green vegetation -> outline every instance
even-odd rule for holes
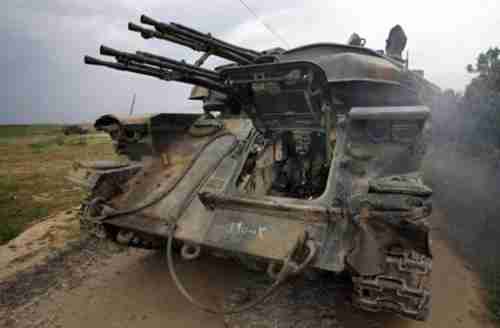
[[[60,145],[61,144],[57,142],[57,137],[49,137],[51,138],[47,138],[35,141],[31,143],[30,142],[30,146],[34,151],[39,152],[52,146],[56,145]]]
[[[470,109],[469,116],[472,121],[474,119],[477,137],[471,134],[466,141],[475,145],[482,143],[490,144],[497,153],[500,146],[500,48],[495,47],[479,54],[475,65],[470,65],[466,68],[469,72],[478,74],[467,87],[463,101],[463,105]],[[484,258],[481,273],[489,295],[489,307],[494,318],[500,322],[500,263],[499,254],[495,251],[490,260]],[[492,222],[490,229],[498,234],[500,223],[495,212],[495,216],[487,219]],[[497,251],[500,247],[500,242],[497,237],[491,239],[497,241],[492,247]]]
[[[32,221],[48,214],[47,208],[43,206],[36,206],[28,207],[24,204],[20,203],[17,194],[19,190],[19,186],[12,176],[8,176],[0,178],[0,216],[3,220],[0,226],[0,244],[1,244],[17,236],[23,230],[25,221]]]
[[[51,147],[56,146],[71,145],[82,146],[87,145],[88,136],[84,135],[80,136],[68,136],[59,135],[55,136],[45,137],[38,138],[38,140],[33,141],[30,145],[34,152],[39,152],[47,150]]]
[[[52,135],[57,134],[61,130],[61,126],[57,125],[41,124],[36,125],[0,125],[0,138],[9,138],[30,137],[37,136]]]
[[[0,245],[14,238],[31,224],[48,216],[78,205],[84,195],[81,190],[65,179],[74,162],[80,160],[113,159],[115,155],[109,137],[102,134],[74,135],[65,136],[61,133],[61,126],[47,125],[36,125],[32,126],[0,126],[0,152],[5,155],[0,157]]]
[[[441,122],[444,126],[439,126],[442,136],[452,137],[454,142],[475,147],[479,147],[483,150],[485,144],[496,148],[500,148],[500,48],[492,48],[482,53],[480,53],[475,64],[467,66],[467,71],[476,75],[467,86],[463,95],[450,90],[445,91],[443,95],[438,101],[438,105],[439,111],[449,114],[449,118]]]
[[[479,54],[476,61],[475,65],[468,64],[467,71],[471,73],[478,73],[479,77],[473,80],[468,87],[468,92],[471,92],[473,88],[477,86],[481,89],[485,88],[491,90],[499,92],[500,90],[500,48],[496,47],[489,49],[486,51]]]
[[[0,216],[6,219],[0,226],[0,244],[15,237],[23,229],[18,225],[16,225],[11,222],[10,218],[15,215],[12,210],[10,204],[15,198],[15,193],[17,190],[17,186],[11,179],[3,177],[5,178],[0,179]]]
[[[488,305],[492,315],[494,319],[500,322],[500,264],[499,259],[494,259],[494,263],[491,263],[482,270],[482,274],[485,285],[488,292]]]

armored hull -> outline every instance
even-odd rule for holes
[[[156,248],[168,239],[170,259],[173,245],[179,244],[183,259],[195,259],[202,251],[222,253],[245,262],[249,259],[264,266],[276,281],[270,292],[290,275],[302,273],[306,268],[350,274],[354,285],[353,304],[369,311],[390,311],[418,320],[425,319],[429,311],[431,259],[427,218],[431,212],[431,190],[422,182],[419,172],[425,150],[429,111],[428,104],[438,89],[395,59],[363,47],[337,44],[315,44],[286,51],[263,52],[248,63],[237,63],[206,72],[194,66],[188,67],[195,76],[182,77],[183,81],[204,82],[193,91],[192,98],[202,100],[206,106],[204,114],[158,114],[145,118],[124,120],[108,115],[96,120],[95,128],[109,132],[118,152],[129,159],[126,163],[84,163],[76,166],[69,178],[89,189],[90,195],[82,207],[82,226],[96,234],[130,246]],[[101,53],[115,56],[119,63],[112,65],[87,57],[86,62],[160,77],[153,67],[173,60],[154,62],[152,55],[133,55],[106,48]],[[154,25],[159,38],[168,26],[148,19],[142,21]],[[183,294],[198,305],[188,294],[171,267],[172,276]],[[231,56],[245,56],[241,48],[232,48]]]

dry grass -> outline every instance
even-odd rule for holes
[[[71,207],[77,205],[83,197],[83,192],[67,181],[65,177],[75,160],[111,159],[115,157],[109,138],[105,135],[92,134],[83,136],[64,136],[60,131],[60,127],[43,125],[44,126],[0,126],[0,192],[0,244],[4,243],[16,236],[31,224],[47,216]]]

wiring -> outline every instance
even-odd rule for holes
[[[260,19],[256,12],[245,3],[244,0],[239,0],[239,1],[255,18],[272,34],[284,44],[286,45],[286,47],[290,48],[290,44],[279,34],[277,32],[274,28]]]

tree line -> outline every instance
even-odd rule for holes
[[[463,95],[452,90],[446,90],[437,101],[434,124],[435,137],[439,140],[458,143],[476,147],[493,146],[500,149],[500,48],[493,47],[478,55],[475,63],[467,66],[466,70],[475,76],[467,86]]]

